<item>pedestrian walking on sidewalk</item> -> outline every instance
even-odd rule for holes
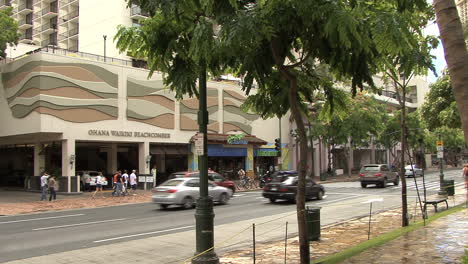
[[[132,172],[129,177],[130,187],[129,192],[130,190],[133,195],[137,195],[135,194],[137,187],[137,183],[136,170],[132,170]]]
[[[46,173],[48,172],[44,172],[40,179],[41,189],[41,201],[46,201],[47,199],[47,192],[48,190],[47,181],[49,177],[50,176]]]
[[[123,196],[123,181],[121,173],[121,171],[118,171],[116,175],[114,176],[115,180],[115,196],[120,196],[122,194]]]
[[[49,201],[56,200],[56,181],[54,176],[51,176],[48,181],[48,186],[50,194]]]
[[[102,172],[99,172],[98,176],[96,178],[96,189],[92,196],[93,199],[98,191],[99,193],[100,191],[102,198],[104,198],[104,194],[102,192],[102,185],[104,181],[104,176],[103,178]]]

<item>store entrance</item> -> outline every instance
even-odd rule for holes
[[[233,180],[237,180],[238,176],[237,172],[241,168],[245,170],[245,157],[208,157],[208,168],[223,175],[226,179]]]

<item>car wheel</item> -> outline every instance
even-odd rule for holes
[[[396,177],[393,183],[395,185],[393,186],[398,186],[399,184],[399,177]]]
[[[221,204],[223,204],[224,205],[228,203],[229,199],[229,195],[226,193],[222,193],[219,198],[220,205]]]
[[[323,198],[324,192],[321,190],[320,190],[317,195],[317,200],[322,200]]]
[[[271,203],[275,203],[276,201],[276,199],[274,198],[269,198],[269,199]]]
[[[163,209],[167,209],[169,205],[165,204],[160,204],[160,208]]]
[[[194,202],[193,198],[189,197],[185,197],[182,202],[182,205],[184,209],[190,209],[194,207]]]
[[[384,178],[382,183],[381,184],[381,188],[386,188],[387,183],[387,179],[385,178]]]
[[[367,186],[367,184],[365,183],[361,183],[361,187],[364,188],[368,187]]]

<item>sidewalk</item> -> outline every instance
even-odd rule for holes
[[[461,263],[461,259],[468,244],[468,210],[464,210],[438,219],[425,227],[406,234],[381,246],[367,250],[356,256],[350,258],[342,263],[350,264],[371,263],[388,264],[424,263],[428,264],[453,263]]]

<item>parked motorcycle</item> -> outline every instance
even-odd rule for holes
[[[269,171],[267,171],[266,174],[260,176],[260,187],[262,188],[268,183],[271,181],[271,176]]]

